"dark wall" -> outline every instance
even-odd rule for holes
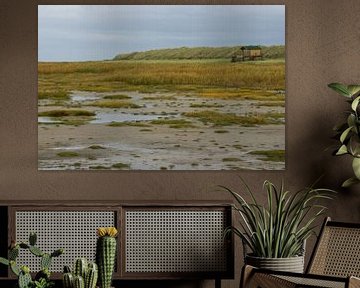
[[[80,1],[65,1],[57,0],[39,1],[0,0],[0,184],[0,200],[54,200],[58,199],[73,200],[211,200],[230,199],[226,194],[216,191],[213,186],[217,184],[222,184],[234,188],[239,186],[237,175],[241,175],[253,189],[257,191],[257,196],[264,200],[265,196],[261,189],[262,183],[267,178],[279,184],[283,178],[288,189],[295,190],[310,184],[321,175],[325,174],[320,185],[339,190],[338,198],[330,204],[329,215],[338,220],[360,222],[360,186],[345,190],[339,188],[342,181],[351,175],[350,159],[332,157],[330,150],[325,149],[332,144],[332,127],[344,117],[345,100],[329,90],[326,85],[331,82],[360,83],[360,4],[359,0],[287,0],[188,1],[176,1],[178,4],[280,4],[286,4],[286,42],[287,50],[286,75],[287,79],[286,128],[286,171],[200,172],[152,171],[148,172],[120,171],[38,172],[37,166],[37,4],[116,4],[169,4],[175,1],[100,1],[96,0]],[[226,287],[236,287],[239,276],[238,272],[236,281],[226,281]],[[241,261],[240,252],[236,252],[237,260],[236,269],[240,271]]]

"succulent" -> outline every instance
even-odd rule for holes
[[[50,254],[43,252],[39,247],[35,246],[37,241],[37,235],[34,233],[30,233],[29,239],[29,243],[22,242],[18,243],[12,241],[8,253],[8,259],[0,257],[0,263],[5,265],[10,266],[11,271],[18,277],[18,284],[19,288],[27,288],[31,287],[40,288],[46,288],[51,287],[53,283],[50,280],[50,272],[49,270],[53,257],[57,257],[64,253],[63,249],[56,250]],[[29,252],[38,257],[41,257],[41,263],[40,261],[41,270],[36,274],[34,282],[32,279],[30,274],[30,270],[28,266],[21,266],[20,268],[16,262],[20,249],[28,250]]]
[[[97,234],[99,238],[97,240],[96,255],[96,259],[99,270],[99,283],[100,288],[110,288],[111,286],[112,276],[114,269],[116,254],[116,246],[117,246],[116,242],[117,230],[115,227],[102,227],[97,229]]]
[[[83,258],[78,258],[74,264],[74,272],[72,273],[69,266],[64,266],[64,271],[62,279],[63,279],[63,288],[95,288],[97,283],[98,275],[98,269],[96,263],[91,263],[93,262],[88,263],[87,259]]]

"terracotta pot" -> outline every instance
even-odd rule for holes
[[[278,271],[282,271],[302,273],[304,272],[304,256],[298,256],[286,258],[269,258],[257,257],[249,255],[246,255],[245,259],[245,263],[252,266],[264,269],[266,269]]]

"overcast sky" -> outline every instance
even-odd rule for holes
[[[209,46],[213,47],[241,45],[264,45],[285,44],[285,5],[280,5],[38,5],[38,61],[77,61],[111,59],[117,54],[126,52],[141,51],[162,48]]]

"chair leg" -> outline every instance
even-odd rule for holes
[[[272,288],[276,287],[287,288],[296,288],[296,284],[280,278],[270,275],[272,274],[262,273],[261,272],[257,273],[257,269],[251,266],[247,265],[243,267],[242,272],[240,284],[240,288]],[[359,286],[354,286],[352,288],[356,288]]]
[[[244,265],[244,267],[242,269],[241,277],[239,285],[239,288],[245,288],[249,285],[254,269],[255,268],[249,265]]]

